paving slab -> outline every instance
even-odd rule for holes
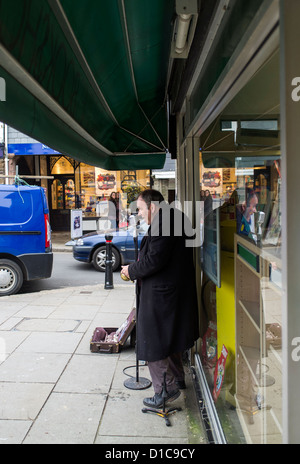
[[[89,355],[74,355],[56,385],[54,391],[59,392],[85,393],[88,394],[106,394],[110,391],[112,380],[114,377],[118,359],[117,357],[104,356],[100,358],[91,354]]]
[[[24,341],[15,351],[17,353],[62,353],[68,353],[72,354],[75,350],[82,337],[82,333],[46,332],[32,332]]]
[[[40,332],[72,332],[76,330],[82,321],[80,320],[69,319],[67,320],[54,318],[54,319],[27,318],[23,318],[15,327],[15,330],[21,331]]]
[[[0,420],[0,445],[3,444],[11,445],[14,444],[20,444],[23,440],[27,434],[32,424],[32,421],[20,420]]]
[[[18,308],[17,309],[12,306],[11,307],[1,306],[0,309],[0,324],[6,323],[10,318],[15,316],[21,308],[21,306]]]
[[[136,355],[128,340],[119,354],[96,354],[90,352],[90,341],[95,327],[119,327],[125,320],[135,305],[135,285],[116,284],[113,290],[107,290],[98,285],[43,291],[33,294],[21,294],[1,298],[0,303],[0,444],[154,444],[190,444],[189,419],[186,400],[192,392],[189,388],[175,402],[183,410],[170,417],[172,427],[167,427],[160,416],[142,413],[144,396],[153,396],[153,387],[140,391],[130,390],[123,385],[129,375],[136,376]],[[146,364],[139,367],[139,375],[150,379]],[[204,441],[199,417],[199,427],[200,441]]]
[[[17,382],[56,383],[63,371],[71,356],[70,354],[34,353],[13,352],[0,366],[0,382]]]
[[[53,311],[53,306],[33,305],[26,305],[26,306],[15,314],[16,317],[24,319],[27,318],[37,318],[39,319],[48,318]]]
[[[4,331],[0,331],[0,355],[4,354],[8,355],[15,351],[20,344],[30,335],[30,332]]]
[[[24,444],[93,444],[97,431],[100,417],[106,402],[106,395],[92,395],[69,393],[58,393],[54,392],[41,412],[24,441]]]
[[[32,383],[0,382],[0,418],[2,421],[7,420],[18,420],[33,421],[38,415],[50,394],[53,388],[54,384],[38,383]],[[2,422],[2,427],[4,427],[4,422]]]
[[[73,319],[80,320],[88,320],[92,321],[96,315],[100,308],[96,305],[78,304],[77,305],[73,304],[60,304],[56,310],[56,311],[52,312],[49,318],[54,319],[69,320],[67,319],[75,320]]]
[[[179,442],[187,442],[188,432],[185,417],[185,411],[180,411],[169,417],[172,424],[171,434],[170,428],[166,426],[163,418],[150,413],[142,413],[144,397],[153,396],[152,390],[142,390],[136,391],[122,388],[120,389],[111,389],[101,423],[99,428],[98,435],[105,436],[119,436],[121,444],[127,436],[136,437],[146,437],[154,439],[156,437],[165,438],[165,442],[171,436]],[[182,395],[171,406],[184,407],[184,399]]]

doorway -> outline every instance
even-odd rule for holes
[[[51,223],[53,231],[65,231],[70,230],[70,210],[75,209],[76,205],[75,196],[75,175],[55,175],[51,185]]]

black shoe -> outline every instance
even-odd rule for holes
[[[163,402],[162,391],[160,394],[156,393],[155,394],[152,398],[146,398],[143,400],[143,404],[147,407],[159,409],[163,407]],[[178,398],[181,394],[179,390],[174,390],[167,393],[167,397],[165,399],[165,403],[174,401],[174,400]]]
[[[179,389],[185,389],[187,388],[186,385],[185,381],[183,380],[178,380],[177,379],[176,384]]]

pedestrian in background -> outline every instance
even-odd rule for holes
[[[115,192],[110,193],[110,197],[108,203],[108,219],[110,220],[111,224],[111,229],[115,229],[118,228],[118,213],[119,211],[117,197]]]

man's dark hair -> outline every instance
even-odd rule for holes
[[[146,189],[139,194],[138,198],[141,198],[147,205],[148,209],[150,208],[151,202],[155,202],[159,203],[164,202],[164,198],[162,194],[158,191],[153,189]]]
[[[258,197],[256,190],[249,188],[248,190],[247,188],[246,195],[246,205],[249,206],[250,204],[251,199],[256,196]]]

